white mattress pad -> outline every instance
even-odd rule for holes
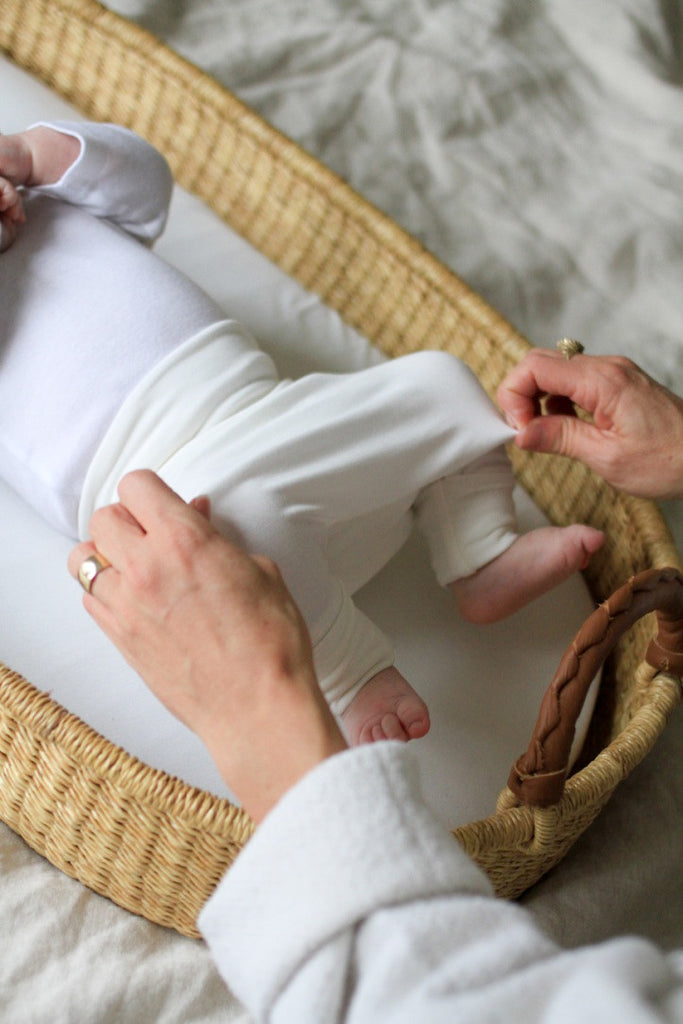
[[[421,541],[416,536],[357,597],[358,604],[392,638],[398,666],[429,703],[433,724],[429,736],[416,743],[426,795],[446,824],[452,826],[490,814],[513,761],[527,745],[543,693],[575,631],[594,606],[580,575],[506,621],[487,627],[474,627],[458,620],[448,594],[434,582]],[[101,733],[145,762],[219,795],[230,795],[199,740],[161,706],[81,609],[81,591],[65,570],[71,541],[52,530],[4,484],[0,486],[0,659]],[[348,371],[374,364],[383,357],[341,319],[237,236],[197,199],[176,188],[168,228],[155,249],[205,288],[227,313],[246,324],[276,361],[282,375],[297,375],[310,370]],[[5,59],[0,57],[0,131],[11,133],[41,118],[78,117],[70,106]],[[545,522],[527,494],[518,489],[516,499],[524,528]],[[592,693],[577,730],[576,750],[583,736],[594,698]]]

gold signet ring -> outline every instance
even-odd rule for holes
[[[557,342],[556,346],[559,351],[567,360],[571,359],[575,355],[583,353],[585,349],[584,345],[580,342],[574,339],[568,338],[563,338]]]
[[[78,581],[86,592],[90,593],[95,580],[98,574],[110,566],[110,563],[101,555],[95,553],[84,560],[78,571]]]

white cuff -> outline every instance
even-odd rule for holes
[[[499,448],[478,459],[464,470],[437,481],[422,492],[416,504],[417,523],[427,540],[432,564],[439,583],[444,586],[456,580],[470,575],[505,551],[518,536],[516,513],[513,498],[514,479],[504,449]]]
[[[348,594],[340,584],[342,598],[340,610],[332,625],[314,646],[314,663],[317,677],[321,688],[334,713],[339,715],[347,708],[362,686],[379,671],[394,664],[394,652],[390,642],[374,623],[357,608]]]

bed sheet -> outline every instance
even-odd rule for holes
[[[680,393],[682,389],[680,281],[683,261],[681,134],[681,5],[650,0],[571,4],[484,0],[454,4],[410,0],[274,2],[115,0],[110,7],[139,21],[226,84],[416,235],[536,343],[545,344],[566,333],[581,337],[593,352],[624,352]],[[223,988],[203,946],[128,915],[52,869],[3,826],[0,847],[1,894],[0,991],[8,1021],[248,1021],[248,1017]],[[665,945],[681,944],[680,860],[683,783],[678,755],[683,728],[680,712],[645,763],[622,785],[606,810],[555,873],[535,888],[524,901],[558,940],[570,946],[627,930],[651,936]],[[680,545],[680,506],[665,509]]]

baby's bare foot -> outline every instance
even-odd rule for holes
[[[449,586],[461,614],[468,621],[481,624],[497,621],[513,613],[528,603],[561,583],[575,572],[585,568],[593,555],[604,543],[604,533],[585,525],[576,524],[568,527],[542,527],[521,536],[501,555],[470,576],[453,582]]]
[[[404,677],[395,668],[391,667],[379,672],[363,686],[341,717],[348,741],[352,746],[387,739],[406,741],[422,737],[428,732],[430,725],[429,714],[426,706]]]

